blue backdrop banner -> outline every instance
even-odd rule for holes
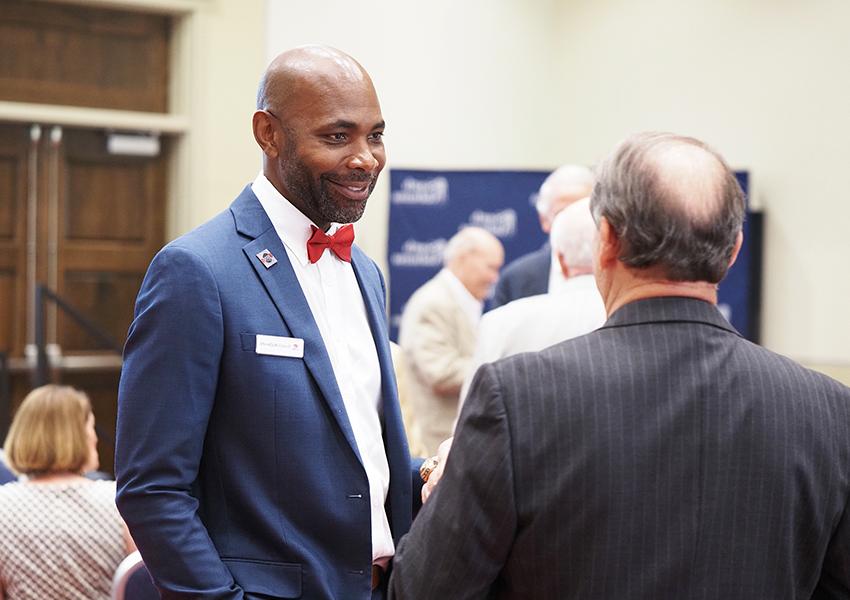
[[[440,171],[391,169],[390,174],[390,197],[388,253],[391,339],[397,340],[401,312],[407,300],[414,291],[439,271],[442,265],[442,254],[448,239],[464,226],[471,225],[487,229],[501,240],[505,248],[506,264],[519,256],[538,249],[545,243],[546,238],[541,229],[534,204],[539,186],[549,173],[541,171]],[[746,337],[752,335],[750,302],[753,294],[753,269],[760,269],[759,254],[750,251],[745,228],[745,244],[738,262],[720,288],[721,310]],[[747,173],[738,173],[738,177],[746,193],[748,185]]]

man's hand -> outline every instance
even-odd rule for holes
[[[423,505],[436,487],[441,477],[452,445],[453,437],[450,437],[441,443],[438,448],[437,461],[437,465],[435,469],[431,471],[427,479],[422,488],[421,494]]]

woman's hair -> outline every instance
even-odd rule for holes
[[[86,432],[87,419],[92,412],[90,402],[86,394],[69,386],[45,385],[30,392],[22,402],[15,415],[4,444],[5,459],[12,470],[19,474],[36,475],[58,472],[81,473],[88,462],[90,452]]]

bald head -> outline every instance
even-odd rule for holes
[[[257,110],[277,110],[285,114],[279,117],[284,118],[293,99],[300,92],[317,87],[339,85],[367,85],[372,88],[372,82],[364,68],[352,57],[332,47],[315,45],[297,47],[281,53],[268,66],[260,82],[257,95]]]
[[[679,211],[690,219],[702,223],[708,222],[718,213],[723,195],[722,191],[725,175],[724,170],[725,166],[717,156],[702,146],[678,142],[672,140],[652,146],[645,156],[646,166],[656,180],[655,185],[661,201],[665,203],[669,209]]]
[[[463,284],[474,297],[483,301],[488,295],[492,287],[498,279],[498,273],[504,261],[504,255],[503,246],[496,236],[483,228],[475,227],[464,227],[450,239],[444,252],[444,264]]]
[[[591,208],[597,221],[604,217],[617,236],[620,248],[618,259],[627,266],[638,269],[659,268],[669,280],[719,282],[728,269],[743,221],[744,198],[733,172],[718,153],[699,140],[667,133],[650,132],[633,135],[618,146],[600,167],[591,200]]]

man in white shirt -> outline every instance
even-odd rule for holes
[[[482,364],[522,352],[537,351],[565,340],[591,332],[603,324],[606,318],[605,308],[592,274],[593,244],[596,229],[589,207],[589,197],[572,204],[558,213],[553,222],[550,233],[550,244],[558,267],[557,278],[552,280],[549,293],[517,299],[487,313],[481,318],[476,346],[471,366],[463,386],[460,403],[462,407],[471,379]]]
[[[279,597],[381,599],[386,570],[397,541],[411,524],[413,474],[397,398],[385,320],[385,287],[377,266],[354,245],[352,223],[359,219],[385,162],[382,112],[372,83],[362,65],[336,49],[312,46],[285,52],[271,63],[260,85],[252,132],[263,153],[263,170],[224,213],[165,247],[152,262],[140,291],[126,348],[120,388],[116,452],[117,504],[163,597],[225,599]]]
[[[444,268],[415,292],[406,303],[401,319],[399,343],[403,350],[410,373],[410,398],[413,415],[413,430],[409,435],[430,455],[436,454],[438,445],[450,436],[456,413],[461,386],[470,368],[478,324],[484,300],[497,280],[504,258],[501,242],[486,230],[475,227],[465,227],[449,240],[444,255]]]

